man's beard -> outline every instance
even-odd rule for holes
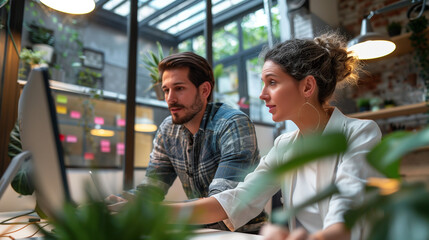
[[[186,112],[186,109],[189,109],[191,111],[182,117],[180,117],[174,114],[172,114],[172,120],[174,124],[183,124],[187,123],[193,119],[203,108],[203,103],[199,95],[197,94],[193,103],[190,107],[191,108],[186,107],[183,105],[178,104],[174,104],[168,107],[180,107],[184,109]]]

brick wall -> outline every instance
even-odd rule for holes
[[[362,74],[358,87],[351,90],[343,90],[335,95],[345,97],[347,104],[337,103],[343,111],[348,113],[357,111],[356,102],[357,98],[374,98],[378,97],[382,100],[394,100],[397,105],[404,105],[421,102],[423,101],[424,85],[422,80],[417,75],[418,70],[411,53],[397,57],[374,60],[367,62],[365,68],[368,74]],[[351,37],[359,35],[362,18],[371,11],[399,1],[397,0],[338,0],[339,16],[340,27],[346,30]],[[407,7],[391,11],[387,13],[376,15],[371,18],[371,23],[374,31],[387,35],[387,24],[393,21],[400,22],[403,27],[402,33],[406,32],[405,27],[409,20],[406,15],[408,8]]]

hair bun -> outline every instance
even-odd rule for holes
[[[345,37],[335,33],[327,33],[313,39],[315,43],[328,52],[331,59],[332,66],[335,71],[336,79],[337,82],[340,82],[344,80],[348,82],[353,82],[357,81],[358,77],[358,70],[360,69],[359,60],[353,56],[347,51]]]

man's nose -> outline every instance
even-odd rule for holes
[[[177,102],[177,98],[174,92],[175,91],[170,91],[166,93],[165,94],[165,98],[168,104],[169,103],[173,103]]]

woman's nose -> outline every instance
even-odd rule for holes
[[[261,100],[266,100],[270,97],[269,96],[266,91],[265,87],[264,86],[259,97]]]

